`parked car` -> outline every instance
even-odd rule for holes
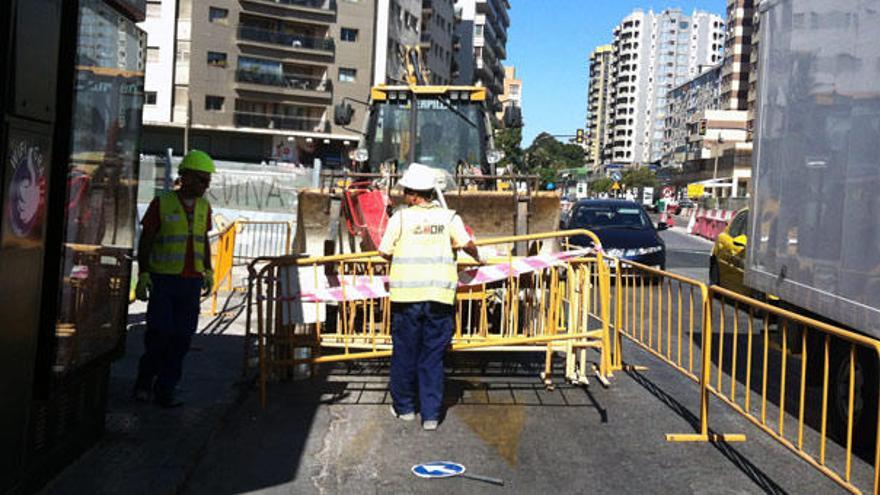
[[[746,234],[749,220],[748,209],[742,209],[737,213],[724,230],[717,237],[711,253],[709,267],[709,276],[710,284],[717,285],[748,296],[752,295],[751,290],[744,285],[744,267],[747,238]]]
[[[605,253],[611,256],[665,269],[666,263],[666,255],[665,244],[656,231],[666,229],[665,225],[661,225],[656,228],[641,205],[632,201],[608,199],[588,199],[578,201],[572,208],[563,229],[587,229],[593,231],[599,238]],[[586,236],[574,236],[570,243],[581,246],[592,246],[592,241]]]
[[[746,286],[744,280],[745,257],[747,242],[747,234],[750,214],[748,208],[743,208],[737,212],[726,228],[717,237],[711,253],[709,265],[709,276],[710,284],[717,285],[749,297],[773,304],[778,301],[778,297],[766,294]]]

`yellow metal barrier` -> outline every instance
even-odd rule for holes
[[[234,253],[234,260],[236,264],[245,264],[258,257],[272,257],[285,256],[291,254],[291,246],[293,231],[293,226],[291,222],[283,221],[263,221],[237,220],[233,223],[237,229],[237,241]]]
[[[877,396],[877,372],[880,361],[880,343],[873,339],[741,295],[717,286],[710,286],[711,317],[706,330],[717,349],[706,388],[737,412],[810,464],[849,491],[860,494],[863,489],[877,494],[880,487],[880,427],[876,413],[880,406]],[[860,449],[870,465],[871,473],[865,464],[853,462]],[[855,401],[857,383],[862,389],[860,408]],[[828,442],[832,436],[830,430],[836,430],[837,441]],[[856,465],[866,467],[859,473],[853,472]],[[787,429],[787,420],[794,425]]]
[[[233,255],[236,244],[236,230],[234,222],[211,239],[212,267],[214,271],[214,278],[213,285],[210,290],[211,304],[211,315],[217,315],[217,309],[219,292],[226,286],[225,291],[231,291],[233,287]]]
[[[210,291],[212,316],[217,314],[218,298],[222,290],[229,291],[233,290],[234,265],[259,259],[290,255],[293,228],[291,222],[277,221],[263,221],[235,220],[224,228],[221,232],[211,237],[212,255],[214,274],[214,284]]]
[[[312,258],[284,257],[272,259],[259,270],[251,264],[250,295],[256,308],[257,340],[261,401],[266,402],[266,385],[269,379],[289,377],[294,366],[340,361],[388,357],[391,353],[391,305],[388,297],[349,299],[345,295],[356,276],[372,283],[387,273],[388,264],[373,252]],[[611,370],[608,309],[609,286],[608,271],[600,253],[594,258],[582,258],[490,284],[460,288],[455,304],[456,312],[452,351],[474,349],[544,352],[546,357],[543,378],[549,386],[553,355],[557,352],[564,353],[566,378],[575,382],[585,382],[588,374],[586,350],[593,347],[599,351],[598,362],[592,370],[604,383]],[[325,287],[331,277],[341,283],[342,301],[335,304],[304,302],[298,295],[307,287]],[[535,241],[575,235],[589,235],[598,246],[598,239],[586,230],[508,237],[480,241],[480,245]],[[513,263],[514,257],[490,259],[491,264]],[[323,355],[330,348],[334,354]]]
[[[827,476],[852,493],[878,492],[880,482],[880,426],[876,412],[880,407],[877,391],[877,373],[880,368],[880,343],[873,339],[755,300],[716,286],[709,287],[697,281],[628,261],[614,260],[614,286],[611,297],[614,321],[611,337],[614,342],[613,369],[623,369],[620,336],[624,337],[696,382],[700,388],[700,426],[697,434],[668,434],[669,441],[743,441],[744,435],[710,433],[708,398],[713,395]],[[837,414],[837,442],[829,442],[831,417]],[[857,385],[864,388],[861,407],[856,399]],[[837,394],[837,408],[830,404],[829,395]],[[860,452],[868,464],[854,462]],[[860,473],[854,472],[854,466],[865,466]],[[795,426],[786,428],[786,421]]]

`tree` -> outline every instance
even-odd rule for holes
[[[512,165],[515,171],[520,172],[524,171],[524,162],[523,151],[521,147],[521,128],[510,128],[508,129],[502,129],[496,132],[495,139],[495,148],[504,152],[504,157],[497,165],[498,170]]]
[[[602,177],[597,179],[589,184],[589,189],[593,192],[609,192],[613,184],[613,180],[607,177]]]
[[[583,167],[585,157],[583,149],[579,145],[562,143],[547,132],[538,134],[526,151],[525,156],[525,166],[529,172],[539,175],[543,184],[558,181],[558,174],[561,169]]]
[[[652,187],[656,187],[658,184],[658,180],[654,171],[646,167],[627,169],[622,176],[622,183],[631,188]]]

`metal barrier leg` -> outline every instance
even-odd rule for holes
[[[722,434],[710,433],[708,424],[709,416],[709,385],[711,377],[712,318],[711,317],[712,303],[708,296],[706,288],[702,286],[703,310],[702,341],[703,345],[702,360],[702,369],[700,377],[700,432],[695,434],[666,434],[667,441],[676,442],[741,442],[746,440],[746,436],[742,434]],[[723,334],[718,337],[723,339]]]

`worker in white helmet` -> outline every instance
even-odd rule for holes
[[[424,430],[436,430],[441,419],[444,382],[443,358],[453,334],[454,301],[458,279],[455,251],[460,248],[479,262],[479,254],[459,215],[435,202],[438,177],[438,170],[413,162],[398,183],[402,187],[407,207],[391,216],[379,247],[381,255],[391,261],[389,280],[392,309],[392,350],[390,386],[393,403],[391,412],[403,420],[413,420],[419,408]]]

